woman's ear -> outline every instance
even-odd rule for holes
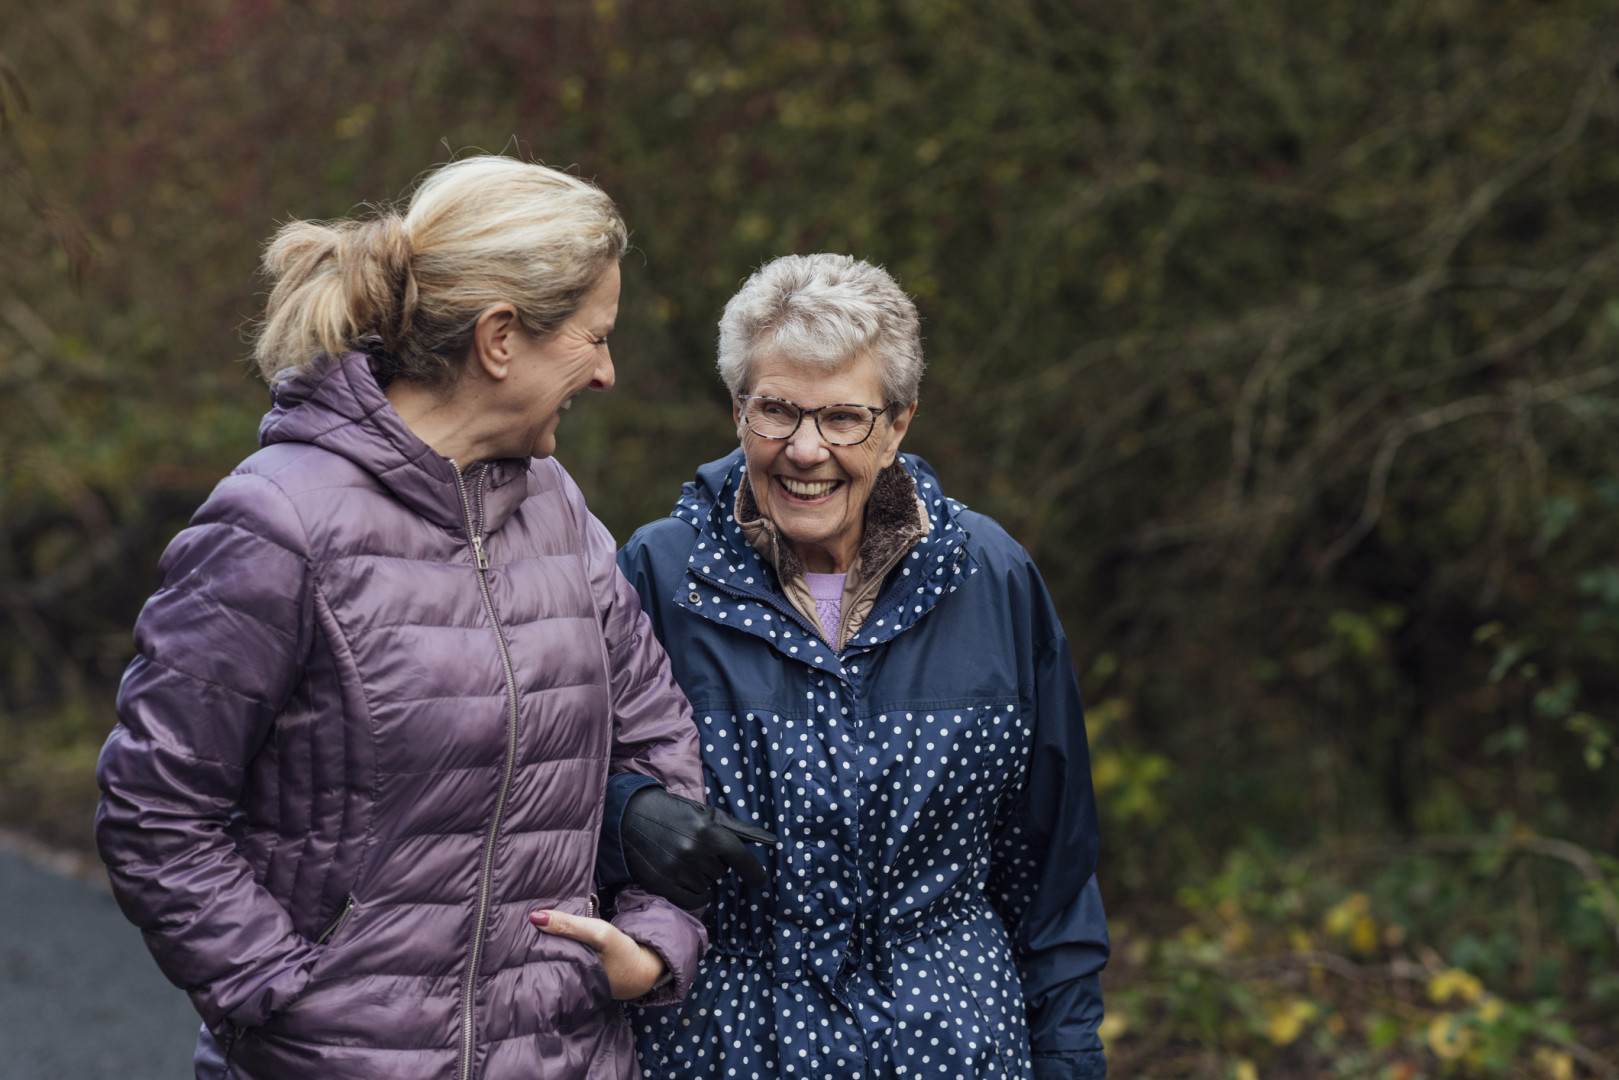
[[[739,442],[742,438],[745,430],[741,417],[741,401],[736,397],[732,396],[733,416],[733,420],[736,426],[737,435]]]
[[[474,328],[473,359],[481,371],[491,379],[502,381],[509,375],[517,354],[518,335],[526,335],[513,304],[502,302],[490,306],[480,314]]]
[[[880,464],[884,469],[894,463],[900,444],[908,430],[909,424],[918,406],[914,402],[904,407],[895,406],[891,411],[892,417],[889,423]]]

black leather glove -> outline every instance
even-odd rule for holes
[[[768,881],[766,870],[743,843],[777,844],[776,835],[743,822],[708,805],[676,796],[657,786],[646,786],[631,796],[625,807],[621,824],[621,841],[626,865],[635,883],[683,908],[697,908],[707,903],[712,885],[732,869],[751,888],[760,888]]]

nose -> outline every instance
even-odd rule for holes
[[[811,467],[827,459],[830,455],[830,450],[824,442],[818,429],[810,417],[805,417],[798,429],[788,440],[785,452],[790,461],[795,465],[801,467]]]
[[[603,344],[600,348],[600,357],[590,384],[591,390],[604,391],[611,389],[615,383],[615,372],[609,349]]]

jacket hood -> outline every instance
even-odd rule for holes
[[[272,408],[259,424],[260,447],[281,443],[305,443],[342,456],[369,473],[396,498],[425,519],[450,530],[466,528],[456,466],[417,437],[395,411],[372,374],[368,355],[353,351],[341,357],[320,356],[306,366],[279,375],[271,386]],[[489,463],[484,481],[484,531],[496,531],[515,511],[526,493],[527,460],[508,459]]]
[[[718,499],[731,474],[743,459],[743,451],[739,448],[729,454],[698,467],[693,480],[684,483],[672,516],[690,518],[690,513],[682,513],[683,507],[704,517]]]

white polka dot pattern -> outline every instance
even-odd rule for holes
[[[1033,724],[1016,692],[947,707],[914,705],[925,696],[898,695],[881,677],[889,643],[923,623],[936,606],[977,572],[954,514],[962,508],[919,481],[933,531],[895,573],[904,590],[901,602],[878,608],[843,654],[827,648],[769,588],[770,575],[727,514],[684,500],[675,513],[700,531],[673,602],[767,648],[790,708],[709,707],[693,693],[710,802],[778,833],[770,886],[756,892],[726,878],[707,914],[713,944],[681,1006],[635,1011],[632,1020],[646,1077],[770,1078],[965,1077],[1028,1078],[1030,1053],[1023,998],[1003,918],[1027,907],[1035,875],[1011,812],[1027,771]]]

